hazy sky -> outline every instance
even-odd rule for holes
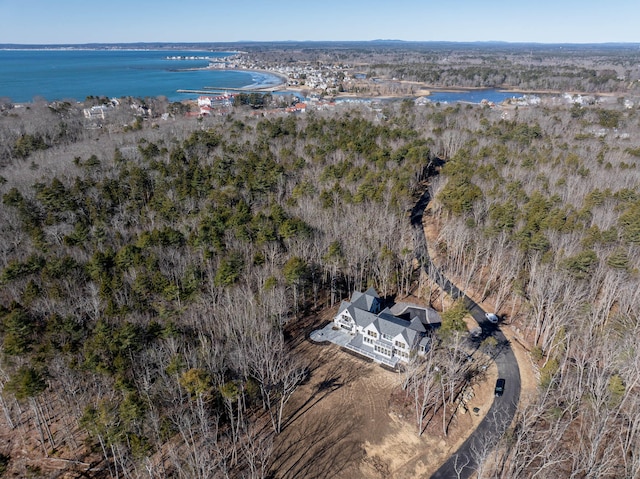
[[[197,0],[0,0],[0,43],[51,44],[57,43],[178,42],[214,42],[290,40],[354,40],[397,39],[413,41],[480,41],[541,42],[545,43],[640,42],[640,0],[634,0],[455,0],[262,0],[237,0],[233,1]]]

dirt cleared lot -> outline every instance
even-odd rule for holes
[[[399,392],[402,375],[388,371],[376,364],[351,355],[334,345],[317,345],[306,342],[298,346],[298,351],[312,361],[312,371],[309,381],[298,389],[288,405],[286,426],[275,445],[272,468],[281,479],[306,478],[423,478],[429,477],[474,429],[493,400],[493,386],[496,376],[495,367],[488,369],[483,381],[475,386],[467,408],[480,407],[480,415],[459,412],[452,423],[447,438],[442,435],[442,417],[436,414],[423,436],[418,438],[410,399],[405,401],[404,392]]]

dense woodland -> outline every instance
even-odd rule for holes
[[[290,354],[285,338],[285,324],[292,325],[310,309],[323,307],[368,284],[376,284],[384,295],[408,290],[412,277],[412,242],[406,211],[431,156],[428,142],[414,129],[392,125],[375,125],[356,110],[336,117],[254,119],[240,115],[222,119],[173,121],[154,128],[137,121],[118,132],[82,131],[80,141],[50,134],[63,123],[60,112],[44,107],[37,111],[45,128],[27,122],[35,112],[24,110],[25,129],[5,155],[2,186],[2,307],[1,311],[3,412],[7,426],[18,428],[26,421],[35,426],[33,442],[44,456],[76,450],[84,435],[105,460],[93,474],[111,476],[211,477],[217,475],[262,477],[267,474],[272,435],[281,431],[285,404],[307,372],[304,361]],[[5,117],[6,125],[19,126],[20,118]]]
[[[481,477],[637,477],[640,472],[640,435],[638,382],[640,378],[639,266],[638,253],[640,222],[638,110],[610,111],[574,106],[570,108],[520,110],[513,120],[492,121],[477,114],[445,114],[447,126],[461,133],[465,140],[454,150],[433,187],[433,218],[440,223],[438,243],[431,246],[444,258],[443,265],[460,286],[474,290],[479,298],[489,298],[532,345],[532,358],[539,367],[539,393],[519,414],[514,429],[504,438],[497,463],[485,464]],[[600,129],[614,116],[616,128]],[[478,450],[479,459],[484,459],[489,451]]]
[[[5,109],[0,115],[0,196],[0,349],[1,422],[11,440],[0,450],[2,466],[22,476],[55,477],[36,464],[12,458],[16,443],[43,457],[73,459],[73,466],[95,477],[277,477],[270,464],[274,438],[286,425],[286,404],[309,372],[305,359],[291,351],[305,333],[297,327],[309,312],[331,306],[354,290],[373,285],[385,296],[404,295],[417,284],[408,212],[423,188],[433,158],[446,160],[438,175],[428,180],[433,199],[426,220],[437,226],[438,238],[429,245],[438,265],[463,289],[492,302],[529,345],[541,378],[538,393],[523,409],[499,447],[497,460],[486,461],[490,450],[477,450],[482,477],[637,477],[640,473],[640,338],[639,305],[640,183],[640,119],[637,108],[623,109],[621,104],[552,106],[503,111],[469,105],[419,107],[408,101],[386,105],[383,116],[365,107],[262,119],[239,110],[224,118],[152,120],[133,119],[131,109],[122,109],[99,129],[88,129],[75,105],[63,102]],[[447,389],[442,374],[440,390],[428,373],[445,355],[435,350],[406,379],[407,394],[415,393],[419,433],[431,400],[428,393]]]

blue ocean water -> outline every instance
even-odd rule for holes
[[[8,97],[14,102],[29,102],[38,96],[50,101],[68,99],[83,100],[89,95],[97,96],[120,97],[126,96],[141,97],[167,96],[171,102],[197,97],[197,94],[181,94],[177,90],[199,90],[206,86],[226,88],[239,88],[280,83],[277,77],[259,72],[205,69],[209,63],[207,59],[167,60],[169,56],[222,58],[232,54],[220,52],[166,51],[146,50],[75,50],[0,50],[0,97]]]

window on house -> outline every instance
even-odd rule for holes
[[[392,356],[392,352],[389,349],[376,345],[374,349],[377,352],[390,357]]]
[[[405,348],[405,344],[402,342],[396,340],[394,344],[395,344],[395,346],[401,349],[403,349]]]
[[[386,334],[383,333],[382,336],[383,339],[390,341],[392,340],[392,337],[390,335]]]
[[[368,329],[367,334],[370,336],[374,338],[377,338],[378,336],[376,331],[373,331],[369,330]]]

